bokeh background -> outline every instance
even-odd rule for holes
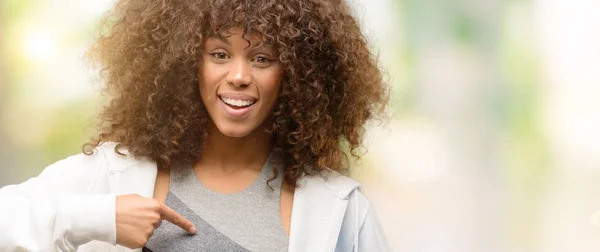
[[[474,251],[532,251],[565,252],[600,251],[600,0],[353,0],[353,5],[374,50],[378,54],[392,91],[389,122],[382,126],[374,125],[367,134],[365,157],[356,162],[353,176],[364,183],[364,191],[375,205],[394,251],[453,252]],[[96,71],[86,66],[82,55],[96,35],[99,18],[114,2],[109,0],[0,0],[0,186],[18,183],[38,174],[47,165],[80,151],[81,144],[94,134],[94,119],[102,100],[99,91],[102,85]]]

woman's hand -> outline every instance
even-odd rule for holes
[[[144,247],[153,233],[155,229],[159,227],[162,220],[166,220],[178,226],[184,230],[192,234],[196,234],[196,229],[193,223],[156,199],[149,199],[136,194],[116,196],[116,222],[117,244],[133,249]]]

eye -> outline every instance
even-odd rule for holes
[[[271,59],[267,57],[263,56],[257,56],[252,60],[257,66],[264,67],[269,66],[274,60]]]
[[[210,54],[214,59],[219,61],[228,59],[229,57],[226,53],[222,52],[213,52],[215,53],[210,53]]]

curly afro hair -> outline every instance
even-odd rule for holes
[[[266,130],[273,135],[273,152],[281,158],[278,164],[284,165],[284,180],[293,186],[302,175],[314,175],[329,169],[344,173],[348,172],[348,154],[358,158],[366,123],[370,120],[382,118],[388,95],[376,58],[369,50],[367,42],[347,3],[341,0],[121,0],[104,18],[105,30],[88,52],[89,59],[102,69],[101,73],[106,85],[104,91],[110,98],[100,115],[99,134],[83,146],[83,153],[90,154],[101,142],[113,141],[120,143],[114,148],[118,154],[124,148],[134,156],[148,158],[156,162],[159,168],[169,168],[174,161],[192,163],[200,158],[209,118],[200,98],[197,74],[204,41],[209,37],[219,36],[232,27],[243,27],[246,33],[259,36],[263,42],[274,46],[278,52],[284,75],[277,103],[265,124]]]

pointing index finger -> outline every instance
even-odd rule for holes
[[[196,229],[193,223],[175,211],[164,204],[161,204],[161,218],[170,222],[178,226],[184,230],[192,234],[195,234],[197,230]]]

